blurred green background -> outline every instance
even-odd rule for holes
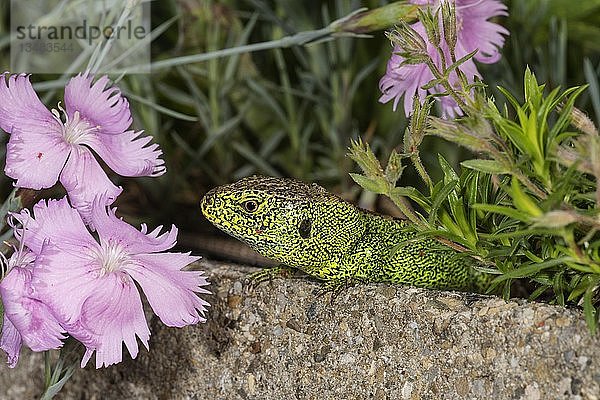
[[[360,137],[370,144],[380,159],[387,158],[392,149],[400,145],[407,121],[401,109],[393,113],[391,104],[379,104],[378,80],[384,74],[391,47],[383,32],[373,32],[372,38],[341,38],[328,42],[277,50],[272,50],[155,70],[149,75],[126,75],[119,82],[119,86],[129,99],[134,117],[134,127],[153,135],[162,148],[168,173],[160,178],[123,178],[111,175],[125,190],[115,204],[129,222],[153,225],[174,223],[186,232],[209,230],[198,209],[199,198],[210,188],[252,174],[294,177],[319,183],[358,202],[360,193],[347,174],[356,168],[346,154],[351,139]],[[596,122],[600,121],[600,0],[515,0],[507,2],[510,16],[496,20],[510,31],[499,64],[478,66],[485,82],[498,99],[503,98],[494,88],[500,84],[521,98],[523,74],[527,64],[549,88],[589,84],[590,88],[576,103]],[[374,8],[388,3],[384,1],[351,1],[235,0],[217,1],[195,0],[163,0],[152,2],[152,27],[163,31],[152,43],[152,57],[154,61],[276,39],[302,31],[317,29],[362,7]],[[427,138],[420,153],[435,177],[438,152],[455,164],[469,156],[467,151],[436,138]],[[2,70],[10,70],[9,47],[10,6],[7,0],[0,5],[0,62]],[[52,108],[62,97],[62,90],[41,91],[41,98]],[[38,83],[55,81],[59,76],[36,74],[31,80]],[[415,173],[408,168],[402,182],[407,185],[417,185]],[[0,180],[0,193],[7,195],[13,183],[4,176]],[[364,194],[360,204],[370,205],[374,199]],[[50,195],[60,195],[60,189],[52,189]]]

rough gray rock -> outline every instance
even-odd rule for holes
[[[59,397],[71,399],[403,399],[600,399],[600,340],[590,336],[580,311],[520,300],[507,302],[495,297],[382,285],[357,286],[344,291],[330,304],[329,296],[317,297],[313,293],[319,284],[303,280],[277,280],[249,290],[243,281],[250,268],[232,265],[204,262],[202,268],[208,270],[213,285],[208,324],[179,329],[167,328],[153,319],[150,353],[143,351],[138,357],[107,369],[96,370],[90,365],[69,382]],[[36,385],[41,380],[40,357],[25,353],[16,371],[0,366],[0,397],[10,399],[32,398],[40,391]]]

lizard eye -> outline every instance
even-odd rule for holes
[[[242,204],[245,210],[250,213],[254,213],[258,208],[258,203],[254,200],[249,200],[242,203]]]

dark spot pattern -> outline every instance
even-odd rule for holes
[[[305,219],[300,222],[299,228],[298,228],[300,236],[304,239],[305,239],[309,238],[311,233],[312,221],[309,219]]]

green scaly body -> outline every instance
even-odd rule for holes
[[[433,239],[419,238],[409,224],[393,218],[374,214],[359,208],[328,192],[320,186],[289,179],[254,176],[212,190],[203,197],[201,207],[204,215],[218,228],[244,242],[264,256],[278,261],[287,266],[299,269],[311,276],[326,281],[328,288],[335,289],[357,282],[386,282],[413,285],[419,287],[473,291],[484,291],[489,283],[490,276],[474,269],[466,258],[457,256],[457,252]]]

